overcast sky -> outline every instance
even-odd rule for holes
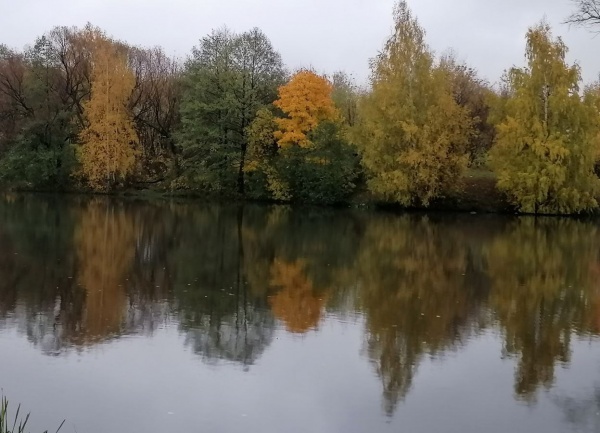
[[[263,29],[290,69],[311,66],[321,72],[329,73],[341,69],[353,74],[361,82],[369,76],[368,59],[376,54],[391,31],[394,0],[0,0],[0,42],[15,48],[21,48],[56,25],[83,26],[88,21],[102,28],[114,37],[133,44],[147,46],[162,45],[170,55],[185,57],[200,38],[212,29],[226,25],[236,31],[243,31],[255,26]],[[588,31],[561,24],[573,8],[570,0],[409,0],[409,4],[426,31],[429,44],[438,53],[451,48],[492,83],[497,81],[503,70],[515,64],[523,64],[524,36],[527,28],[545,17],[553,26],[555,34],[562,36],[570,49],[570,60],[580,62],[586,82],[595,80],[600,70],[600,39]]]

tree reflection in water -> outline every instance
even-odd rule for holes
[[[569,364],[573,336],[597,337],[600,327],[600,233],[594,223],[576,220],[458,215],[401,215],[324,209],[203,204],[128,200],[14,196],[0,201],[0,327],[16,329],[45,353],[55,355],[91,347],[130,334],[151,334],[164,326],[179,330],[186,344],[202,361],[214,364],[225,361],[248,367],[256,363],[274,340],[276,332],[303,334],[312,330],[318,333],[327,317],[364,322],[364,352],[382,383],[385,412],[390,415],[411,390],[420,364],[427,358],[443,358],[446,353],[458,350],[490,328],[504,341],[499,357],[515,358],[515,396],[533,403],[540,388],[553,386],[555,366]]]

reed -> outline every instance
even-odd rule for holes
[[[26,429],[31,415],[29,413],[23,416],[21,413],[21,405],[18,405],[14,418],[9,415],[9,403],[6,397],[2,396],[0,404],[0,433],[27,433]],[[64,420],[55,432],[58,433],[66,422]],[[44,433],[48,433],[47,429]]]

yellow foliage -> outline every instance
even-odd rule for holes
[[[256,171],[264,173],[266,180],[266,188],[271,194],[272,198],[279,200],[289,200],[291,196],[289,185],[282,179],[273,163],[277,154],[278,147],[275,135],[277,128],[276,120],[270,110],[266,109],[262,109],[258,111],[255,119],[246,131],[248,139],[248,158],[244,170],[249,173]]]
[[[410,12],[405,2],[400,2],[396,12],[396,29],[380,55],[372,63],[372,92],[361,101],[359,123],[355,129],[355,139],[362,152],[362,161],[369,177],[368,184],[371,191],[383,199],[407,205],[418,203],[426,205],[458,181],[468,162],[466,149],[473,131],[468,109],[458,105],[453,97],[451,80],[446,70],[434,64],[433,56],[424,40],[424,32]]]
[[[489,162],[498,179],[498,186],[522,212],[533,213],[571,214],[589,210],[597,207],[596,195],[600,188],[600,183],[593,170],[597,151],[598,123],[600,119],[591,94],[582,99],[579,94],[580,72],[578,65],[567,65],[566,60],[567,48],[560,38],[554,39],[549,25],[542,23],[528,31],[526,56],[528,61],[527,68],[512,68],[506,76],[508,97],[498,101],[497,137],[490,153]]]
[[[93,52],[93,64],[91,90],[91,99],[84,104],[84,113],[89,124],[80,134],[81,147],[78,154],[82,167],[82,174],[93,188],[102,190],[109,189],[120,181],[133,170],[138,152],[137,147],[139,140],[133,125],[132,118],[127,106],[128,101],[135,84],[134,73],[128,68],[126,57],[119,52],[117,46],[111,41],[101,38],[97,38]]]
[[[295,74],[287,84],[279,88],[279,99],[273,104],[287,114],[287,118],[275,119],[280,129],[274,133],[279,146],[283,148],[293,145],[297,145],[304,148],[312,146],[306,134],[315,129],[323,120],[336,120],[340,118],[331,96],[333,89],[332,84],[325,78],[307,70],[301,70]]]

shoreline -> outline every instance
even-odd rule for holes
[[[139,189],[126,189],[107,192],[101,192],[83,189],[50,190],[22,188],[0,188],[0,193],[34,194],[75,196],[98,196],[147,200],[179,200],[188,201],[199,200],[221,204],[252,204],[277,205],[299,207],[312,207],[336,209],[352,209],[379,210],[389,212],[421,212],[466,213],[548,217],[546,216],[577,218],[595,217],[600,215],[600,209],[585,213],[577,214],[535,214],[519,212],[496,187],[496,179],[492,172],[482,170],[470,170],[462,179],[460,184],[443,196],[432,201],[429,206],[403,206],[397,203],[385,202],[376,199],[367,191],[356,192],[348,201],[332,204],[326,203],[283,201],[250,198],[230,195],[206,194],[198,191],[188,190],[169,190],[157,188]]]

